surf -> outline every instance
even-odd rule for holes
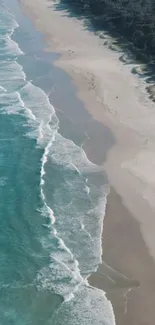
[[[41,159],[36,167],[36,172],[39,172],[39,194],[41,201],[40,206],[36,208],[39,219],[38,223],[42,224],[44,231],[36,238],[44,253],[48,258],[48,263],[37,269],[37,273],[27,288],[31,287],[41,293],[49,291],[63,297],[63,303],[54,312],[52,317],[57,316],[53,324],[73,324],[73,320],[69,314],[75,312],[74,324],[78,324],[81,319],[85,319],[88,324],[101,323],[114,324],[114,318],[111,305],[106,298],[104,292],[95,288],[91,288],[88,283],[87,278],[91,272],[95,271],[101,261],[102,250],[101,237],[108,190],[108,185],[101,182],[101,168],[89,161],[83,149],[75,144],[72,140],[63,137],[59,128],[59,122],[55,109],[50,102],[46,93],[40,88],[34,85],[32,81],[28,80],[23,68],[18,62],[18,57],[24,54],[17,43],[10,38],[19,26],[12,15],[6,10],[2,10],[1,14],[2,30],[2,39],[5,43],[5,47],[0,52],[2,71],[0,82],[1,89],[0,96],[2,104],[1,113],[9,118],[15,117],[18,123],[23,120],[25,132],[21,139],[30,139],[35,145],[35,149]],[[94,311],[89,310],[89,318],[87,312],[89,303]],[[38,252],[36,256],[43,258],[42,253]],[[28,165],[24,168],[32,168],[35,166]]]

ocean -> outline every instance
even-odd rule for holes
[[[43,53],[44,44],[42,35],[36,31],[29,19],[25,17],[16,0],[0,1],[0,325],[50,325],[93,324],[114,325],[114,317],[111,304],[106,298],[104,292],[89,285],[87,277],[96,270],[101,261],[102,251],[101,240],[108,188],[101,168],[89,161],[82,147],[82,139],[73,142],[75,135],[73,129],[70,130],[68,137],[64,137],[61,131],[60,122],[51,101],[52,93],[49,101],[49,91],[54,85],[54,80],[49,82],[49,71],[52,75],[51,55],[56,58],[57,54]]]

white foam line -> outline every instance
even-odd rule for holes
[[[37,140],[42,140],[44,137],[44,128],[49,129],[49,135],[51,135],[51,139],[50,140],[47,144],[45,148],[44,153],[42,157],[42,162],[40,174],[40,183],[41,191],[40,191],[42,199],[44,204],[45,212],[50,219],[51,221],[51,225],[53,226],[54,225],[56,220],[54,214],[53,210],[48,206],[46,202],[46,198],[43,190],[45,171],[45,165],[47,162],[50,148],[54,140],[57,129],[56,130],[52,130],[50,126],[50,122],[52,121],[52,117],[55,113],[54,107],[52,106],[50,102],[49,97],[46,96],[46,99],[47,103],[52,111],[52,113],[49,120],[47,124],[44,123],[44,121],[41,121],[39,125],[39,135],[40,139]],[[60,248],[64,250],[74,262],[74,266],[73,270],[66,264],[62,261],[57,260],[58,262],[62,264],[65,269],[69,271],[69,274],[72,274],[74,279],[78,282],[79,280],[80,284],[86,282],[80,274],[79,263],[74,257],[70,249],[66,246],[64,242],[61,238],[57,236],[57,231],[54,227],[51,231],[53,235],[57,238],[59,242]],[[8,35],[6,35],[8,43],[8,49],[10,47],[9,46],[15,48],[17,55],[24,54],[21,50],[18,45],[15,41],[11,39],[11,37],[14,32],[15,28],[19,27],[18,26],[14,20],[14,27],[13,27]],[[31,120],[37,120],[36,116],[35,116],[30,108],[26,106],[19,92],[16,92],[21,108],[23,108]],[[71,300],[74,296],[74,292],[79,289],[77,284],[72,292],[69,293],[64,296],[65,300],[67,301]],[[15,61],[16,63],[19,67],[22,72],[24,80],[26,81],[26,76],[21,66]],[[81,175],[81,173],[76,166],[72,163],[71,162],[71,166]],[[53,259],[53,256],[50,257]]]
[[[70,165],[74,167],[73,168],[77,171],[80,176],[82,175],[79,169],[71,162],[70,161]]]
[[[59,240],[60,248],[64,249],[65,250],[70,254],[73,259],[74,259],[74,257],[70,250],[65,244],[63,240],[59,237],[57,237]]]
[[[78,268],[79,264],[78,261],[75,259],[73,255],[69,249],[64,243],[63,241],[63,245],[66,251],[67,252],[69,253],[74,262],[75,268],[74,272],[67,264],[60,260],[55,256],[54,257],[51,253],[51,258],[56,261],[64,267],[64,269],[68,270],[69,272],[70,273],[74,275],[74,279],[78,281],[80,280],[79,284],[83,284],[82,283],[86,284],[88,282],[81,276],[80,272],[79,267]],[[57,237],[60,242],[61,239],[61,241],[63,240],[58,237]]]
[[[52,143],[51,142],[50,140],[45,148],[44,153],[41,160],[42,161],[41,172],[41,179],[44,177],[45,173],[45,168],[44,170],[45,165],[48,160],[47,156],[48,157],[49,150]],[[43,133],[42,136],[40,137],[43,137]]]
[[[84,281],[80,273],[79,265],[78,261],[76,261],[72,253],[69,248],[65,245],[64,241],[59,237],[58,238],[57,234],[56,232],[55,237],[59,240],[60,248],[61,248],[65,250],[71,257],[73,259],[76,266],[76,271],[81,278],[82,280],[80,281]],[[42,159],[43,164],[41,173],[44,177],[45,173],[44,166],[48,159],[48,155],[50,150],[51,143],[49,143],[47,147],[45,149],[44,155]],[[81,154],[83,154],[86,159],[89,165],[90,164],[94,167],[98,169],[99,169],[97,165],[92,164],[88,159],[83,150],[82,150]],[[73,167],[78,173],[78,174],[82,176],[82,174],[79,170],[74,163],[70,162],[69,161],[69,165]],[[84,224],[81,223],[81,229],[85,231],[90,238],[92,236],[89,234],[85,228]],[[74,296],[74,291],[79,289],[76,286],[72,292],[71,293],[70,298],[71,300]],[[101,218],[101,233],[102,235],[103,218]],[[86,191],[89,193],[90,190],[88,186],[86,185]],[[87,183],[89,179],[85,179],[86,184]],[[100,252],[102,252],[102,245],[100,245],[101,247]],[[73,141],[69,141],[74,145]],[[100,206],[99,211],[101,207],[102,208],[101,204],[100,202]],[[44,200],[45,202],[45,196],[43,196]],[[52,236],[53,234],[53,228],[52,230]],[[101,235],[100,237],[100,243],[101,241]],[[73,272],[70,268],[68,269]],[[68,299],[68,294],[67,296],[67,301]],[[52,211],[52,215],[53,217],[53,213]],[[51,257],[53,258],[52,255]],[[100,258],[101,260],[101,255]],[[104,203],[105,205],[105,202]],[[47,205],[46,206],[47,208]],[[75,270],[74,271],[75,273]]]
[[[14,31],[14,28],[10,33],[6,34],[6,39],[8,44],[7,44],[9,49],[10,45],[12,48],[12,45],[15,49],[16,47],[17,53],[15,54],[20,55],[24,55],[24,53],[20,48],[17,42],[16,42],[10,37],[13,35]]]
[[[85,229],[85,225],[80,221],[81,229],[82,230],[87,234],[90,239],[91,237],[91,236],[89,232]]]
[[[87,186],[89,185],[85,185],[86,191],[89,196],[90,192],[90,188]],[[85,181],[86,183],[87,184],[88,180],[88,179],[87,177]]]
[[[52,225],[55,224],[56,218],[55,218],[53,210],[46,204],[47,210],[49,214],[50,220],[51,218]]]
[[[59,248],[65,251],[74,262],[74,268],[71,267],[55,257],[58,263],[61,263],[66,270],[73,275],[73,279],[80,283],[76,285],[69,294],[64,295],[65,301],[68,301],[74,298],[74,294],[78,289],[81,284],[88,285],[87,279],[85,279],[81,276],[79,266],[79,262],[75,258],[70,249],[66,246],[64,240],[57,235],[57,230],[53,226],[56,222],[56,218],[55,218],[53,210],[48,206],[46,202],[46,198],[44,193],[43,188],[45,182],[44,177],[46,173],[45,170],[45,164],[47,163],[49,154],[50,148],[53,142],[58,128],[56,130],[52,130],[50,126],[50,122],[52,121],[52,117],[55,113],[55,109],[51,104],[48,96],[46,96],[46,102],[48,106],[52,109],[52,114],[49,120],[46,124],[42,120],[39,124],[39,137],[38,141],[42,141],[44,138],[44,128],[48,129],[52,139],[48,142],[44,150],[44,154],[43,154],[41,162],[42,162],[40,174],[40,192],[43,203],[44,203],[45,213],[50,219],[52,227],[51,232],[53,236],[58,239],[59,244]],[[99,167],[88,160],[86,153],[81,149],[81,154],[83,162],[82,163],[82,170],[88,170],[88,166],[94,167],[95,169],[99,170]],[[20,93],[16,92],[21,106],[27,112],[29,117],[33,120],[37,120],[36,116],[33,113],[25,104],[21,97]],[[23,54],[19,47],[17,43],[11,39],[11,35],[13,34],[14,30],[13,27],[10,36],[8,33],[8,44],[10,41],[10,45],[16,47],[18,54]],[[78,168],[73,162],[69,162],[69,165],[73,167],[77,172],[81,176],[83,176],[81,172]],[[85,231],[91,237],[89,233],[87,232],[83,223],[81,223],[81,229]],[[90,189],[86,184],[85,186],[86,191],[89,195]],[[26,81],[26,76],[23,71],[22,67],[20,65],[20,70],[22,71],[24,76],[24,80]],[[75,146],[74,141],[69,142]],[[51,252],[51,258],[54,259],[54,258]],[[102,235],[102,228],[101,233]],[[87,184],[87,178],[86,181]],[[102,220],[101,221],[103,224]]]
[[[80,283],[79,284],[85,283],[86,285],[86,280],[81,276],[78,262],[74,257],[71,251],[65,244],[63,240],[58,236],[57,235],[57,230],[54,228],[52,228],[51,232],[53,236],[58,239],[59,244],[59,248],[63,249],[63,250],[69,254],[71,258],[74,262],[75,267],[74,271],[66,264],[55,257],[54,257],[51,252],[51,258],[53,259],[62,265],[69,273],[74,274],[74,278],[79,281],[80,279]],[[41,194],[47,214],[51,221],[52,226],[54,223],[55,225],[56,218],[55,218],[53,210],[47,205],[45,196],[42,187],[44,183],[43,177],[45,176],[45,164],[46,164],[48,160],[48,156],[50,148],[52,144],[52,141],[50,141],[46,147],[42,158],[41,175]],[[78,290],[78,286],[79,285],[75,286],[74,290],[68,294],[64,295],[64,299],[65,301],[69,301],[74,298],[74,293]],[[74,168],[76,167],[73,164]]]
[[[0,88],[3,92],[7,92],[7,91],[4,87],[0,86]]]
[[[45,148],[44,153],[41,160],[42,164],[41,165],[41,170],[40,175],[41,179],[40,180],[41,192],[41,196],[44,203],[45,207],[47,211],[48,217],[50,218],[52,226],[55,222],[55,217],[52,209],[47,205],[46,200],[43,189],[44,182],[44,178],[43,180],[45,173],[46,175],[45,168],[45,164],[46,164],[48,160],[48,156],[50,148],[54,139],[54,135],[53,134],[53,138],[50,140]],[[51,119],[50,117],[50,119],[49,122]]]
[[[20,93],[18,92],[16,92],[18,99],[22,108],[24,108],[26,112],[27,113],[29,118],[33,120],[36,120],[36,117],[35,116],[29,108],[25,106],[25,104],[21,97]]]

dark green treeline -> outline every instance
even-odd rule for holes
[[[113,35],[117,36],[121,41],[123,45],[122,39],[128,41],[128,45],[131,49],[135,51],[136,55],[143,59],[147,60],[155,61],[155,0],[61,0],[61,4],[67,4],[69,9],[68,10],[83,16],[86,16],[90,18],[93,24],[96,29],[106,29]]]

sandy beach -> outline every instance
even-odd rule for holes
[[[104,265],[101,265],[96,273],[92,274],[89,281],[94,285],[107,291],[107,296],[112,302],[114,308],[116,319],[116,324],[123,325],[150,325],[154,323],[155,284],[154,279],[155,266],[154,261],[150,256],[144,240],[141,234],[139,224],[132,216],[123,204],[119,195],[111,188],[110,194],[108,198],[107,210],[104,222],[103,245],[103,251],[104,261],[115,268],[120,272],[126,275],[130,279],[134,278],[140,280],[140,287],[122,289],[114,283],[107,281],[107,279],[104,275],[105,272]]]
[[[84,22],[68,16],[66,11],[56,9],[56,4],[51,1],[39,0],[34,1],[28,0],[19,0],[25,11],[33,20],[36,28],[44,34],[47,42],[47,51],[54,51],[62,55],[55,63],[69,74],[77,88],[77,95],[82,101],[93,119],[100,122],[110,130],[115,140],[104,160],[101,149],[105,147],[100,138],[99,133],[94,135],[97,148],[95,153],[87,143],[83,145],[89,158],[103,167],[107,174],[111,187],[104,224],[103,241],[103,255],[104,261],[131,279],[136,279],[140,281],[140,288],[122,289],[114,285],[106,288],[107,295],[112,302],[115,311],[117,325],[152,325],[154,321],[155,291],[154,277],[155,271],[155,243],[154,236],[155,222],[154,218],[155,208],[154,198],[155,188],[154,166],[155,162],[155,105],[149,98],[144,80],[139,78],[137,74],[131,74],[132,67],[141,68],[136,64],[132,63],[128,64],[122,62],[123,53],[110,50],[111,41],[108,37],[108,45],[104,45],[105,40],[96,35],[85,26]],[[104,269],[102,264],[98,271],[91,276],[91,283],[95,286],[102,288],[103,282],[102,276]],[[109,140],[105,137],[105,142]]]

